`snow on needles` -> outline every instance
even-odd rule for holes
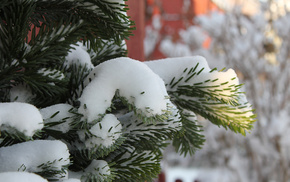
[[[0,181],[3,182],[35,182],[47,182],[47,180],[33,173],[23,172],[3,172],[5,173],[0,173]],[[1,181],[4,180],[6,181]]]
[[[85,131],[82,131],[78,132],[81,140],[84,141],[86,148],[90,149],[100,145],[105,147],[109,147],[114,144],[114,143],[121,135],[122,131],[122,126],[120,122],[118,120],[115,115],[111,114],[108,114],[104,116],[104,117],[100,122],[96,124],[90,129],[90,134],[93,136],[87,139],[86,140],[86,135]]]
[[[15,129],[29,137],[32,137],[37,130],[41,130],[43,127],[43,120],[41,115],[38,109],[34,106],[30,104],[24,103],[13,102],[9,103],[0,103],[0,122],[1,130],[4,130],[8,132],[8,133],[12,132],[13,133],[14,132],[12,128],[16,128]]]
[[[50,128],[61,132],[64,133],[68,132],[70,129],[70,125],[73,120],[72,121],[73,114],[69,112],[74,107],[68,104],[56,104],[42,109],[41,108],[40,112],[42,115],[45,123],[61,122],[62,123],[51,127]]]
[[[43,171],[42,170],[40,165],[49,163],[52,167],[53,170],[60,170],[61,172],[63,166],[70,164],[69,156],[70,157],[67,146],[63,142],[55,140],[56,141],[42,140],[36,140],[34,141],[30,141],[17,144],[10,146],[0,148],[0,172],[18,171],[37,172]]]
[[[83,114],[86,119],[90,122],[97,119],[106,112],[106,110],[111,106],[111,102],[117,90],[121,97],[125,98],[129,104],[131,104],[135,106],[137,110],[148,117],[162,114],[167,109],[168,97],[164,83],[161,78],[152,71],[146,64],[129,58],[122,57],[106,61],[95,67],[91,72],[84,84],[86,86],[80,98],[81,105],[79,109],[79,113]]]
[[[80,65],[87,68],[92,69],[94,67],[92,63],[91,64],[91,59],[89,54],[86,50],[86,47],[81,44],[83,43],[79,42],[78,41],[77,45],[71,45],[72,48],[70,49],[68,54],[65,58],[64,66],[71,66],[73,64]]]
[[[95,175],[97,174],[99,181],[106,181],[106,177],[110,175],[111,174],[109,165],[108,164],[105,160],[96,160],[94,159],[91,163],[85,170],[86,175],[81,178],[82,180],[83,181],[89,181],[87,180],[91,178],[88,177],[92,174]],[[86,180],[84,179],[87,178],[89,178]]]
[[[170,82],[173,77],[180,78],[184,74],[184,70],[188,67],[188,71],[191,67],[195,67],[198,63],[196,70],[201,70],[202,68],[204,72],[208,72],[211,70],[210,69],[205,58],[200,56],[189,56],[191,57],[187,57],[169,58],[163,59],[145,62],[145,64],[163,79],[165,83],[170,83]]]
[[[200,88],[206,91],[214,91],[216,95],[218,95],[219,99],[223,99],[226,100],[234,94],[236,88],[235,86],[239,85],[239,81],[236,74],[234,70],[230,69],[225,72],[215,71],[209,68],[208,64],[205,58],[201,56],[191,56],[189,57],[169,58],[153,61],[145,62],[151,69],[163,79],[167,86],[167,90],[175,91],[179,85],[190,85],[199,84],[201,87]],[[212,90],[209,89],[213,86]],[[176,85],[173,83],[177,83]]]

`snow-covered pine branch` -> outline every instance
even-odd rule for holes
[[[85,118],[88,122],[92,122],[102,116],[111,105],[111,102],[117,91],[120,98],[124,98],[128,104],[134,107],[135,112],[148,117],[158,115],[162,115],[167,110],[168,96],[163,82],[158,75],[157,75],[143,63],[125,57],[123,58],[118,58],[104,62],[99,65],[93,70],[90,72],[89,76],[85,79],[84,84],[85,87],[80,98],[81,105],[79,109],[79,113],[83,114]],[[96,103],[102,103],[97,105]]]
[[[210,69],[203,57],[188,57],[142,62],[125,57],[124,39],[131,35],[132,24],[125,12],[127,10],[122,0],[72,1],[68,0],[54,1],[30,1],[4,1],[0,6],[1,15],[0,28],[0,161],[0,176],[8,180],[15,180],[10,175],[15,175],[17,180],[28,179],[38,182],[53,180],[66,182],[137,181],[150,181],[160,173],[160,163],[163,149],[173,140],[177,151],[181,154],[192,154],[203,145],[204,139],[200,126],[196,122],[198,114],[208,117],[212,122],[243,134],[250,129],[253,121],[250,105],[244,104],[244,94],[239,92],[240,87],[234,71],[220,72]],[[37,177],[31,173],[38,174],[44,178]],[[26,36],[31,30],[31,37]]]
[[[193,57],[169,58],[162,60],[154,61],[145,63],[163,78],[167,87],[168,93],[173,103],[177,105],[179,108],[188,109],[208,119],[215,124],[224,126],[224,127],[240,133],[245,134],[245,132],[250,130],[255,119],[251,106],[247,103],[246,96],[240,90],[241,86],[234,70],[230,69],[226,72],[218,71],[215,69],[210,69],[205,59],[199,56]]]
[[[17,132],[22,133],[24,137],[32,137],[36,132],[41,130],[43,127],[43,121],[42,116],[39,111],[36,107],[30,104],[24,103],[10,102],[6,102],[8,103],[0,103],[0,131],[4,132],[5,131],[9,135],[17,134]],[[17,111],[17,113],[14,112]]]

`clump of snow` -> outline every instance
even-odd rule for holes
[[[85,88],[79,100],[80,100],[81,105],[79,109],[79,113],[83,114],[86,119],[90,122],[100,117],[111,106],[111,102],[117,90],[120,96],[126,99],[128,103],[134,105],[138,111],[147,116],[158,115],[163,114],[163,111],[167,109],[168,94],[161,78],[157,75],[147,66],[144,63],[128,58],[123,57],[110,60],[100,64],[92,71],[84,83]]]
[[[0,181],[3,182],[47,182],[47,180],[42,178],[42,177],[33,173],[23,172],[3,172],[5,173],[0,173]]]
[[[203,72],[208,72],[211,70],[210,69],[205,58],[200,56],[192,56],[188,57],[170,58],[169,58],[152,61],[145,62],[145,64],[163,79],[166,84],[169,84],[174,76],[177,80],[185,75],[184,71],[187,67],[187,71],[188,71],[192,68],[193,68],[197,65],[195,72],[196,71],[197,72],[203,69]],[[169,89],[171,88],[166,88]]]
[[[105,180],[107,176],[111,175],[110,167],[109,167],[108,163],[104,160],[93,160],[91,163],[85,170],[86,175],[82,176],[82,181],[87,181],[85,180],[86,176],[89,176],[89,174],[96,175],[98,176],[100,182]]]
[[[68,55],[65,57],[66,61],[64,62],[64,66],[70,66],[74,64],[76,65],[80,65],[84,67],[91,69],[94,67],[91,61],[91,58],[89,54],[86,50],[86,47],[80,42],[76,45],[71,45],[72,49],[70,49]]]
[[[42,171],[40,165],[50,162],[51,167],[55,170],[62,170],[62,166],[68,165],[70,162],[69,158],[70,156],[67,146],[63,142],[55,140],[56,141],[42,140],[36,140],[17,144],[10,146],[0,148],[0,172],[6,172],[13,171],[24,170],[28,172],[38,172]]]
[[[27,87],[27,86],[23,84],[18,84],[20,85],[15,86],[10,89],[10,101],[14,102],[18,101],[16,102],[24,102],[28,103],[30,101],[34,98],[34,96],[31,91],[31,89]]]
[[[200,88],[206,91],[211,89],[217,96],[217,92],[221,92],[218,94],[219,99],[227,99],[228,97],[233,95],[236,89],[233,85],[239,85],[239,81],[236,74],[234,70],[230,69],[225,72],[213,71],[210,69],[205,58],[200,56],[194,56],[190,57],[169,58],[153,61],[146,62],[147,65],[157,74],[162,78],[167,85],[167,90],[174,90],[180,85],[192,85],[202,83],[200,86],[203,86]],[[178,82],[173,88],[174,82]],[[219,87],[209,88],[213,86],[217,86]],[[182,78],[182,80],[178,81],[179,78]],[[175,80],[172,82],[173,77]]]
[[[8,132],[14,132],[9,129],[14,128],[23,133],[27,136],[32,137],[37,130],[41,130],[43,127],[43,120],[41,115],[38,109],[34,106],[26,103],[11,102],[9,103],[0,103],[0,122],[1,130],[5,130]]]
[[[101,174],[109,175],[111,174],[109,165],[108,164],[105,160],[93,160],[89,166],[85,169],[85,172],[90,172],[92,173],[97,172]]]
[[[85,135],[83,131],[79,133],[80,138],[84,141],[86,148],[93,148],[101,145],[105,147],[108,147],[114,144],[117,139],[121,136],[122,130],[122,126],[118,119],[112,114],[108,114],[104,116],[104,117],[101,121],[93,126],[89,131],[92,136],[91,138],[85,139]]]
[[[54,105],[41,109],[40,112],[41,113],[45,123],[59,122],[63,122],[60,124],[58,124],[50,127],[50,129],[52,129],[60,131],[63,133],[65,133],[69,131],[70,129],[70,125],[72,121],[72,117],[75,115],[70,112],[69,111],[73,109],[73,106],[72,106],[68,104],[58,104]]]

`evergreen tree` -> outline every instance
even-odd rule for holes
[[[205,59],[199,56],[152,61],[143,63],[126,57],[126,49],[123,41],[130,37],[133,24],[126,14],[127,8],[122,0],[92,0],[88,1],[78,0],[74,1],[64,0],[55,1],[35,0],[2,0],[0,7],[0,127],[0,178],[9,181],[27,180],[44,181],[151,181],[160,171],[160,161],[162,157],[162,150],[172,141],[178,153],[182,155],[193,154],[205,142],[201,128],[197,123],[197,114],[209,119],[212,123],[245,135],[250,130],[255,119],[251,107],[246,100],[234,71],[230,69],[225,72],[209,68]]]

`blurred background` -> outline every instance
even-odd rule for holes
[[[237,73],[241,83],[245,83],[244,90],[257,115],[257,121],[252,132],[245,137],[214,125],[205,120],[200,123],[203,127],[206,140],[205,145],[193,156],[179,156],[170,145],[164,152],[165,154],[162,164],[163,172],[156,181],[163,182],[173,182],[178,181],[191,182],[290,182],[290,64],[290,0],[145,0],[140,1],[128,0],[128,4],[130,9],[129,14],[136,23],[135,36],[127,42],[130,57],[143,61],[171,57],[198,55],[205,56],[211,68],[233,68]]]

